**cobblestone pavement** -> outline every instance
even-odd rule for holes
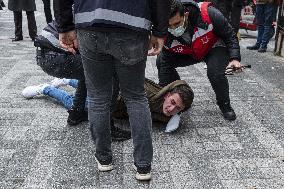
[[[229,77],[232,104],[238,116],[237,121],[229,122],[224,120],[215,102],[215,96],[207,78],[202,63],[194,66],[178,69],[180,74],[193,88],[196,95],[193,108],[182,116],[181,128],[173,134],[166,134],[162,125],[154,124],[153,131],[154,152],[153,171],[153,179],[149,183],[137,182],[134,177],[132,151],[132,141],[113,143],[115,169],[109,173],[98,173],[94,157],[95,148],[89,133],[88,124],[82,124],[76,127],[70,127],[66,125],[67,113],[60,105],[43,96],[30,100],[25,100],[21,95],[21,90],[27,86],[50,81],[53,78],[45,74],[35,63],[35,50],[30,39],[25,37],[23,42],[11,42],[14,30],[13,17],[12,13],[6,9],[0,12],[0,188],[124,188],[156,188],[221,189],[284,189],[284,183],[284,87],[284,58],[273,56],[272,49],[274,42],[272,42],[268,52],[264,54],[248,51],[244,48],[249,44],[253,44],[255,40],[250,33],[241,40],[243,63],[252,65],[252,69],[248,69],[243,73]],[[154,63],[155,58],[149,58],[147,66],[147,76],[157,82],[157,72]],[[45,25],[42,2],[37,0],[38,8],[36,14],[39,30]],[[26,20],[24,17],[24,36],[27,36]],[[125,126],[126,122],[120,122]]]

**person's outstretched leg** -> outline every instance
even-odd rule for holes
[[[72,96],[65,91],[54,87],[52,86],[48,86],[43,89],[43,94],[53,98],[58,102],[61,104],[68,110],[72,107],[73,101],[73,96]]]
[[[66,91],[55,88],[57,87],[51,86],[50,84],[44,83],[46,84],[43,84],[31,86],[26,87],[22,92],[22,95],[26,98],[32,98],[39,95],[46,95],[53,98],[58,102],[60,103],[68,110],[70,109],[73,103],[73,97],[66,92]]]

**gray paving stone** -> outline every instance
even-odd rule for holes
[[[76,127],[69,127],[66,123],[67,111],[54,101],[42,95],[28,101],[21,96],[22,89],[27,86],[48,82],[53,79],[42,71],[35,63],[35,49],[28,36],[25,15],[23,25],[24,41],[12,43],[10,37],[14,36],[14,26],[12,12],[6,9],[0,12],[0,89],[0,188],[41,188],[45,189],[64,188],[68,189],[73,188],[154,188],[189,188],[193,189],[238,188],[253,189],[251,188],[284,189],[283,177],[284,143],[283,116],[284,108],[283,83],[284,59],[273,56],[272,51],[274,40],[269,44],[268,52],[263,54],[246,50],[246,46],[255,42],[254,33],[240,41],[243,64],[251,64],[252,68],[238,75],[229,76],[231,103],[237,114],[238,118],[232,122],[224,120],[215,100],[215,95],[206,74],[203,63],[188,67],[178,68],[181,78],[188,82],[195,92],[195,97],[192,109],[182,114],[181,126],[176,132],[169,135],[164,133],[165,124],[153,123],[153,137],[154,155],[152,169],[153,179],[149,182],[137,182],[134,176],[135,172],[132,168],[133,160],[133,146],[131,140],[123,142],[114,142],[112,146],[113,150],[115,170],[109,173],[98,173],[94,159],[95,149],[94,144],[90,135],[88,123],[81,124]],[[146,76],[158,83],[157,70],[155,63],[156,57],[148,57]],[[42,1],[37,1],[36,18],[39,32],[45,25]],[[127,120],[117,120],[115,124],[121,128],[129,130],[129,124]],[[71,88],[66,87],[67,92],[73,92]]]

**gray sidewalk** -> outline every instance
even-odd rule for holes
[[[203,63],[188,67],[178,69],[182,78],[188,82],[195,92],[194,104],[191,110],[183,114],[180,129],[172,134],[165,134],[163,125],[154,124],[153,131],[154,158],[153,165],[153,179],[148,183],[136,181],[134,177],[132,151],[132,141],[120,142],[113,142],[113,148],[115,169],[109,173],[98,173],[94,157],[95,148],[92,140],[87,123],[72,128],[66,124],[67,113],[65,109],[55,102],[43,96],[28,100],[24,99],[21,95],[22,89],[27,86],[47,82],[52,79],[37,66],[35,60],[35,49],[32,42],[28,37],[24,41],[12,43],[10,37],[14,37],[13,13],[6,9],[0,12],[0,188],[108,188],[123,189],[152,188],[222,189],[284,189],[284,59],[273,55],[272,50],[274,41],[270,44],[269,52],[262,54],[245,50],[246,46],[255,43],[255,33],[249,33],[248,37],[241,40],[243,64],[251,64],[253,69],[248,69],[238,75],[229,76],[232,105],[235,109],[238,117],[236,121],[230,122],[224,120],[215,102],[215,95],[206,76],[206,71],[203,67]],[[36,0],[38,7],[36,14],[39,33],[45,24],[45,19],[41,0]],[[147,77],[157,82],[157,71],[155,65],[155,58],[149,58],[147,66]],[[24,13],[24,37],[28,35]],[[124,128],[126,123],[122,121]]]

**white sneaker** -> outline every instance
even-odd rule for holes
[[[59,87],[68,85],[70,81],[70,79],[62,78],[64,79],[57,78],[53,79],[50,83],[51,85],[57,88]]]
[[[167,124],[165,131],[167,133],[175,131],[179,126],[180,119],[180,115],[179,114],[175,114],[177,115],[172,116],[168,123]]]
[[[27,87],[22,91],[22,95],[26,98],[32,98],[38,95],[44,94],[43,93],[44,88],[48,87],[46,86],[50,86],[50,85],[45,83],[45,84],[38,85],[34,86],[29,86]]]
[[[96,163],[97,161],[97,166],[99,171],[104,172],[113,170],[113,166],[110,162],[110,164],[101,164],[95,156]]]

